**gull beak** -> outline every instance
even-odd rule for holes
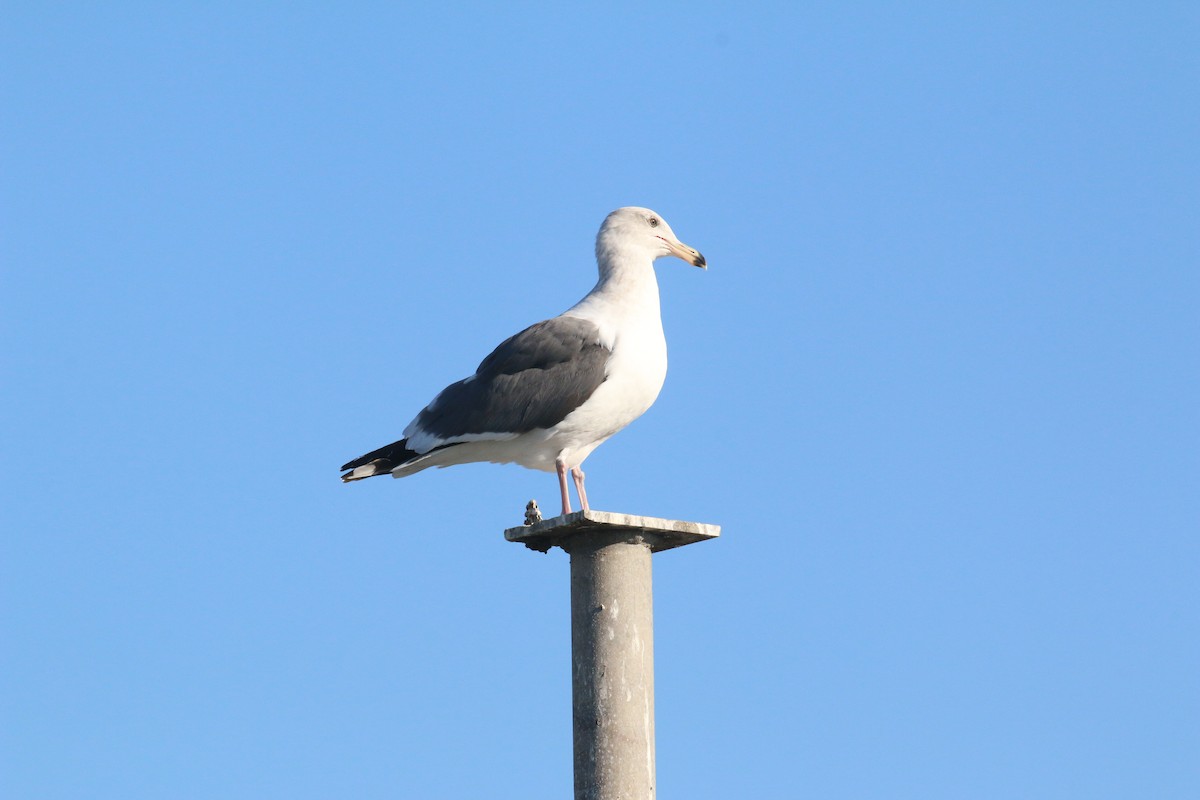
[[[671,240],[660,236],[659,238],[664,242],[671,254],[699,268],[706,269],[706,261],[703,255],[698,251],[685,245],[680,242]]]

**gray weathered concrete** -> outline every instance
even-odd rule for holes
[[[506,529],[504,535],[508,541],[522,543],[531,549],[547,552],[551,547],[558,546],[568,549],[565,545],[573,538],[602,531],[635,531],[643,536],[654,552],[719,537],[720,526],[708,524],[591,510],[577,512],[539,521],[533,524]]]
[[[575,800],[652,800],[655,796],[652,553],[719,536],[719,526],[593,511],[571,514],[504,531],[507,539],[544,552],[557,545],[570,554],[571,581],[572,668]]]

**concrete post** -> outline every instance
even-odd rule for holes
[[[598,533],[567,544],[570,560],[575,797],[579,800],[606,800],[610,798],[654,798],[655,774],[652,577],[650,547],[640,536]]]
[[[505,531],[506,538],[544,552],[557,545],[570,554],[574,782],[576,800],[653,800],[655,793],[652,553],[719,536],[718,526],[592,511],[579,512]]]

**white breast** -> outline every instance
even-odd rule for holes
[[[667,369],[666,343],[659,313],[657,286],[651,273],[649,285],[635,297],[608,298],[602,295],[592,295],[566,314],[591,319],[600,329],[601,343],[612,350],[605,381],[590,398],[554,428],[554,438],[568,464],[577,465],[598,445],[642,415],[655,401],[664,383]]]

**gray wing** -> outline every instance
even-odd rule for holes
[[[538,428],[552,427],[581,405],[605,380],[607,362],[612,352],[600,343],[599,330],[593,322],[573,317],[557,317],[532,326],[501,343],[479,366],[474,376],[449,386],[418,416],[413,427],[443,439],[449,439],[468,434],[499,433],[522,433]]]

